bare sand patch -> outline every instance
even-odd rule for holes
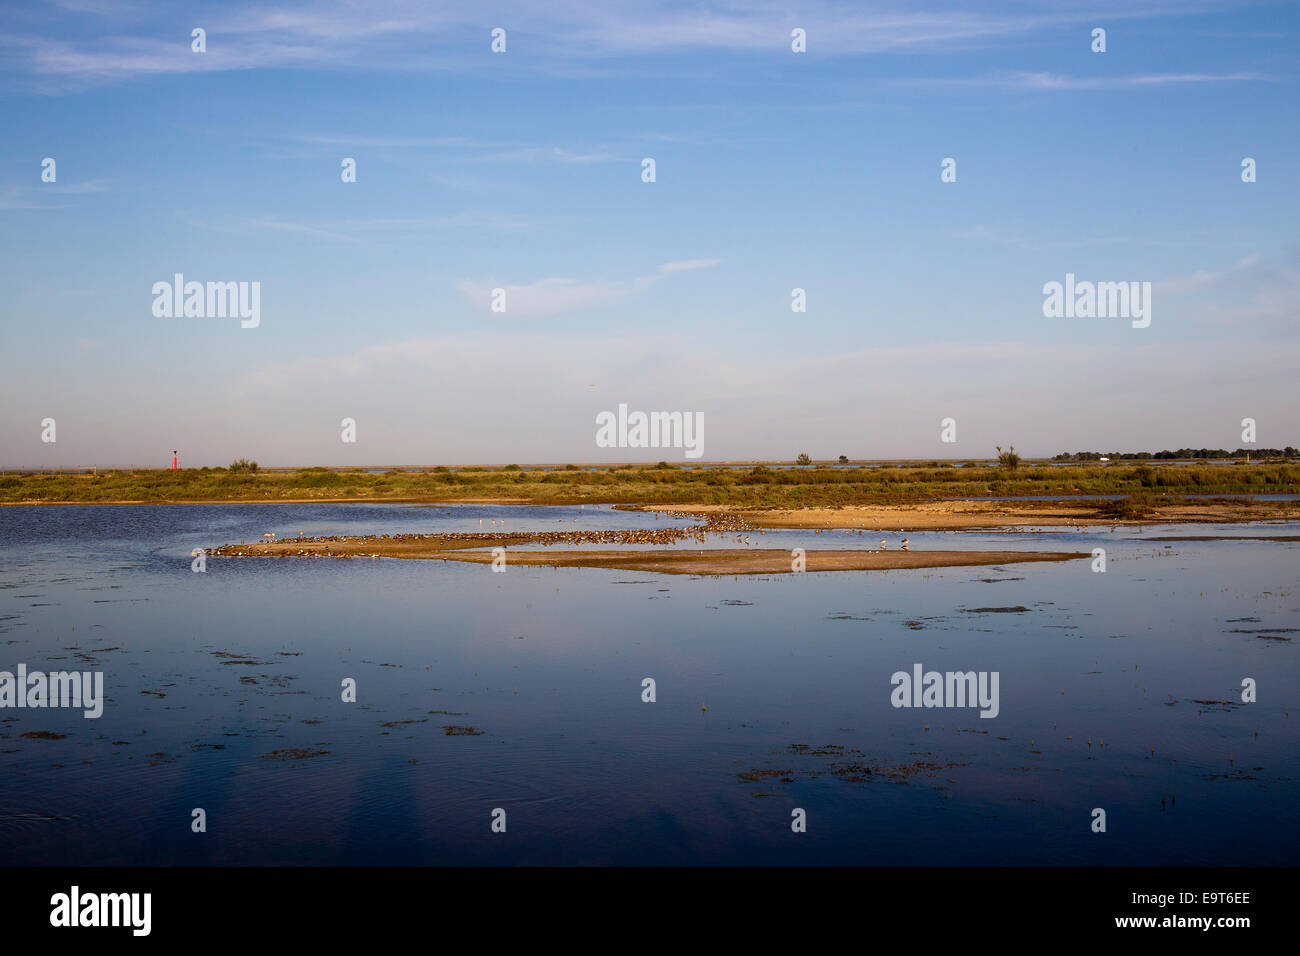
[[[793,573],[791,552],[783,549],[752,549],[626,551],[508,552],[507,561],[513,565],[600,568],[673,574],[709,575],[764,574]],[[805,552],[806,572],[862,570],[883,570],[992,565],[1026,562],[1061,561],[1092,557],[1087,553],[1050,552],[900,551],[826,550]],[[433,553],[432,558],[477,563],[490,563],[494,558],[490,552],[461,551]]]
[[[1115,519],[1098,515],[1099,502],[1041,501],[936,501],[891,505],[851,505],[838,508],[817,508],[752,510],[723,505],[644,506],[637,509],[647,511],[733,514],[755,528],[839,529],[866,529],[891,532],[946,530],[952,531],[1009,528],[1030,530],[1065,526],[1092,527],[1142,526],[1173,523],[1238,523],[1295,518],[1295,503],[1260,501],[1179,503],[1158,501],[1149,516],[1139,519]]]
[[[792,553],[786,549],[704,549],[666,547],[653,550],[599,550],[585,549],[542,551],[507,550],[507,561],[511,565],[602,568],[680,574],[761,574],[792,573]],[[373,558],[435,559],[487,564],[495,560],[491,548],[534,542],[541,536],[527,533],[514,535],[407,536],[392,538],[359,537],[281,541],[224,546],[212,552],[219,555],[248,557]],[[1091,554],[1079,552],[845,550],[806,550],[804,567],[807,572],[845,570],[880,570],[989,565],[1088,558]]]

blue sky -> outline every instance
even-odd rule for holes
[[[178,447],[185,465],[222,464],[243,455],[271,465],[658,460],[664,452],[597,449],[594,416],[617,407],[704,413],[706,458],[984,456],[1008,442],[1029,453],[1240,444],[1240,419],[1255,417],[1262,446],[1295,444],[1300,266],[1295,4],[1265,3],[464,4],[459,10],[418,3],[204,4],[70,0],[0,11],[0,466],[165,465]],[[1044,318],[1042,285],[1070,272],[1083,279],[1153,283],[1152,321]],[[180,272],[189,280],[261,282],[261,322],[153,316],[151,286]],[[506,314],[486,308],[493,287],[508,289]],[[957,444],[939,442],[942,418],[957,419]],[[341,418],[357,420],[357,443],[340,442]],[[357,183],[340,181],[342,158],[357,160]],[[790,51],[793,28],[807,30],[807,54]],[[957,182],[939,181],[944,157],[957,159]],[[490,52],[492,28],[506,29],[506,53]],[[57,182],[41,182],[42,158],[57,160]],[[1258,181],[1241,182],[1242,158],[1256,159]],[[808,312],[791,313],[794,287],[806,289]],[[45,417],[57,420],[57,443],[40,442]],[[657,182],[641,182],[642,158],[655,158]],[[1106,29],[1106,53],[1090,51],[1093,28]],[[207,52],[191,51],[193,28],[206,29]]]

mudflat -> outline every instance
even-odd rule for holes
[[[563,567],[588,567],[673,574],[714,575],[794,573],[791,552],[781,549],[723,549],[695,550],[673,549],[652,551],[507,552],[507,562],[512,564]],[[805,552],[805,572],[908,569],[992,565],[1045,561],[1062,561],[1092,557],[1087,553],[1059,552],[959,551],[904,551],[827,550]],[[493,559],[491,552],[457,551],[429,555],[435,558],[476,563],[490,563]]]
[[[757,510],[721,505],[644,506],[638,510],[733,515],[753,528],[828,529],[864,529],[894,532],[1010,528],[1027,531],[1041,528],[1138,526],[1186,523],[1236,523],[1296,519],[1298,503],[1268,501],[1160,502],[1141,518],[1114,518],[1100,515],[1097,502],[1021,501],[937,501],[883,505],[846,505],[841,507]]]
[[[371,558],[433,559],[488,564],[496,558],[490,548],[506,548],[506,565],[603,568],[678,574],[709,575],[794,573],[794,557],[788,549],[737,548],[704,550],[687,547],[663,547],[653,550],[511,550],[512,546],[524,543],[541,543],[537,534],[524,533],[505,535],[477,534],[333,537],[324,539],[296,539],[223,546],[212,550],[213,555],[242,557]],[[807,550],[804,555],[804,571],[879,570],[992,565],[1041,561],[1062,561],[1092,557],[1088,552],[1062,552],[915,550]],[[587,532],[607,541],[612,532]]]

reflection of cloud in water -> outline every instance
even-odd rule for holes
[[[520,531],[569,526],[655,528],[654,514],[606,509],[364,505],[4,509],[6,547],[0,555],[0,620],[9,664],[102,668],[108,702],[99,722],[62,710],[0,710],[0,862],[147,863],[787,862],[788,800],[810,807],[808,863],[1296,863],[1295,727],[1276,688],[1300,686],[1300,659],[1288,638],[1300,629],[1289,542],[1234,538],[1297,536],[1297,526],[1148,528],[1189,540],[1143,541],[1130,530],[1043,535],[910,533],[913,548],[1108,550],[1107,573],[1091,574],[1088,562],[1018,565],[1011,577],[976,568],[671,580],[671,601],[646,601],[663,583],[612,571],[395,562],[210,561],[204,574],[189,571],[190,548],[276,532],[320,534],[476,531],[481,517]],[[940,670],[999,671],[1002,712],[992,721],[959,709],[892,709],[888,675],[917,661]],[[1102,802],[1125,815],[1129,837],[1105,846],[1074,836],[1072,813]],[[223,840],[180,846],[170,835],[196,805],[222,820]],[[857,547],[858,537],[769,530],[765,547]],[[482,850],[488,810],[500,805],[524,839]],[[931,767],[900,784],[874,768]],[[1260,702],[1240,705],[1240,679],[1259,680]],[[795,770],[790,779],[741,780],[749,770]],[[340,701],[340,681],[357,680],[357,704]],[[643,677],[656,678],[657,702],[640,701]],[[482,732],[447,735],[443,724]]]

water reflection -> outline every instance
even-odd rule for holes
[[[209,560],[206,574],[190,573],[190,549],[277,535],[476,530],[496,519],[513,531],[662,525],[669,518],[600,508],[350,505],[0,508],[0,669],[102,669],[109,701],[97,722],[65,710],[0,710],[0,863],[151,863],[1156,864],[1295,863],[1298,652],[1295,541],[1149,541],[1154,536],[1298,534],[1300,525],[1065,529],[1047,534],[907,532],[912,549],[1107,550],[1107,573],[1092,573],[1088,562],[935,570],[702,578],[591,569],[509,567],[507,573],[440,561]],[[975,710],[892,708],[889,675],[919,663],[927,669],[1000,672],[1000,716],[982,721]],[[880,534],[770,530],[754,547],[869,548]],[[790,833],[792,808],[807,809],[808,833]],[[1258,681],[1258,703],[1239,703],[1244,677]],[[1107,809],[1108,833],[1091,833],[1091,809]],[[494,807],[508,811],[507,834],[489,830]],[[193,808],[207,811],[208,833],[190,832]],[[656,679],[657,701],[642,703],[642,678]],[[356,680],[357,703],[340,700],[343,679]]]

